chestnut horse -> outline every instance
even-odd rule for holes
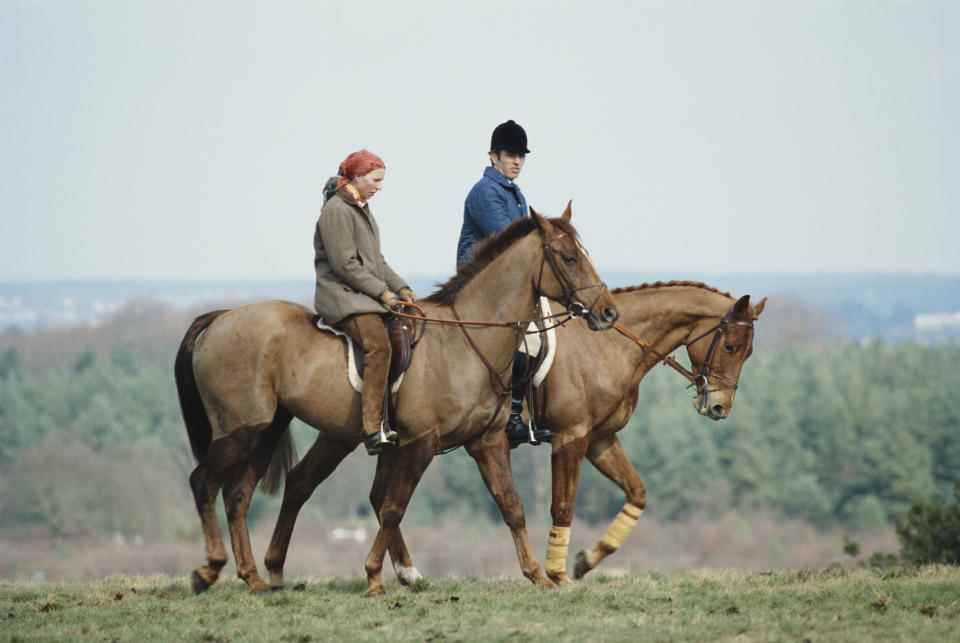
[[[649,343],[649,349],[616,334],[597,338],[584,333],[581,323],[560,329],[559,351],[552,369],[541,388],[543,422],[554,429],[552,445],[552,527],[549,538],[545,565],[548,577],[557,584],[567,583],[566,559],[581,464],[585,456],[595,468],[625,492],[626,504],[594,548],[577,554],[574,572],[575,579],[583,576],[620,547],[646,506],[645,485],[626,455],[616,435],[629,422],[638,402],[638,387],[644,376],[665,356],[684,345],[692,366],[697,393],[693,407],[702,415],[718,421],[730,416],[742,367],[753,351],[754,323],[765,307],[766,299],[751,307],[749,294],[735,300],[730,295],[700,283],[683,281],[651,284],[612,291],[622,318],[618,326]],[[604,368],[590,371],[588,365],[602,363]]]
[[[344,340],[316,330],[312,312],[291,302],[272,301],[201,315],[189,328],[178,352],[175,371],[182,412],[198,466],[189,477],[205,537],[207,563],[193,571],[194,590],[203,591],[216,581],[227,558],[213,506],[218,492],[222,489],[238,576],[254,591],[269,589],[256,570],[245,518],[256,484],[263,477],[265,491],[275,490],[288,471],[293,457],[288,428],[291,417],[298,417],[321,433],[307,457],[289,474],[280,521],[265,562],[275,585],[282,584],[282,562],[287,548],[276,544],[293,522],[283,523],[304,484],[305,473],[315,488],[362,439],[360,397],[347,382]],[[370,593],[382,592],[381,567],[387,544],[398,540],[400,521],[420,477],[438,450],[470,441],[487,432],[500,433],[506,413],[499,375],[509,368],[524,324],[505,325],[473,332],[457,326],[431,326],[422,337],[398,394],[396,417],[401,443],[379,458],[376,477],[382,490],[375,505],[381,526],[366,563]],[[560,219],[546,219],[536,214],[518,221],[477,249],[475,259],[421,305],[428,316],[442,319],[527,320],[534,318],[539,295],[548,296],[583,314],[592,330],[610,329],[618,316],[610,294],[580,246],[568,206]],[[587,292],[589,307],[576,299]]]
[[[666,355],[684,345],[695,373],[705,376],[699,381],[694,409],[715,421],[729,416],[742,365],[752,352],[753,324],[764,309],[766,299],[751,307],[748,295],[737,299],[699,282],[651,283],[612,291],[624,330],[649,342],[648,351],[617,333],[590,333],[582,323],[572,323],[557,329],[559,346],[553,367],[538,393],[541,420],[553,429],[552,456],[552,526],[545,567],[551,582],[544,579],[527,538],[524,511],[512,477],[507,440],[502,429],[477,435],[465,443],[512,533],[523,574],[535,584],[546,586],[567,582],[566,556],[581,462],[585,456],[602,473],[625,491],[627,504],[595,548],[578,554],[574,573],[578,579],[619,548],[646,505],[645,487],[614,434],[626,426],[638,402],[638,387],[644,376]],[[306,464],[315,459],[314,450],[327,450],[320,438],[290,475],[281,514],[271,547],[286,552],[297,511],[323,478]],[[402,584],[408,584],[419,577],[399,530],[390,544],[390,554]],[[385,478],[378,474],[371,492],[371,503],[378,509],[384,489]],[[267,565],[282,579],[282,557]],[[296,487],[289,484],[296,477]]]

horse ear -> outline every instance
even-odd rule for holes
[[[736,302],[733,308],[732,313],[733,316],[740,319],[752,319],[752,310],[750,304],[750,295],[744,295]]]
[[[755,319],[759,318],[765,307],[767,300],[765,296],[758,304],[754,306],[752,312],[754,320]]]
[[[531,217],[535,220],[537,224],[543,233],[548,236],[552,236],[554,232],[552,224],[544,217],[539,214],[531,207],[530,210]]]
[[[572,212],[571,208],[572,204],[572,200],[569,200],[560,218],[566,222],[569,222],[572,216]]]

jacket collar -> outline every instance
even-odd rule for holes
[[[347,184],[337,190],[337,194],[340,195],[343,200],[352,205],[363,208],[367,205],[367,202],[359,200],[359,193],[349,184]]]
[[[490,179],[507,188],[516,189],[516,184],[508,179],[500,172],[492,166],[487,166],[484,171],[484,177]]]

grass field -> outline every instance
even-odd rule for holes
[[[111,577],[96,581],[58,584],[0,583],[0,641],[71,640],[126,641],[163,640],[216,641],[268,640],[297,642],[335,640],[454,641],[458,640],[645,641],[960,641],[960,568],[934,566],[921,568],[800,570],[767,572],[697,571],[673,574],[645,573],[616,578],[598,575],[557,591],[541,591],[521,580],[439,579],[411,590],[390,582],[386,596],[365,597],[363,580],[294,581],[286,591],[251,596],[237,580],[227,580],[199,597],[192,595],[186,578],[154,577]]]

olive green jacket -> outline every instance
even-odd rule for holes
[[[386,289],[396,292],[409,286],[387,263],[381,252],[379,230],[368,205],[360,206],[342,190],[336,192],[324,205],[316,225],[314,239],[316,282],[314,308],[327,324],[335,324],[350,315],[361,313],[386,313],[386,309],[378,300]]]

